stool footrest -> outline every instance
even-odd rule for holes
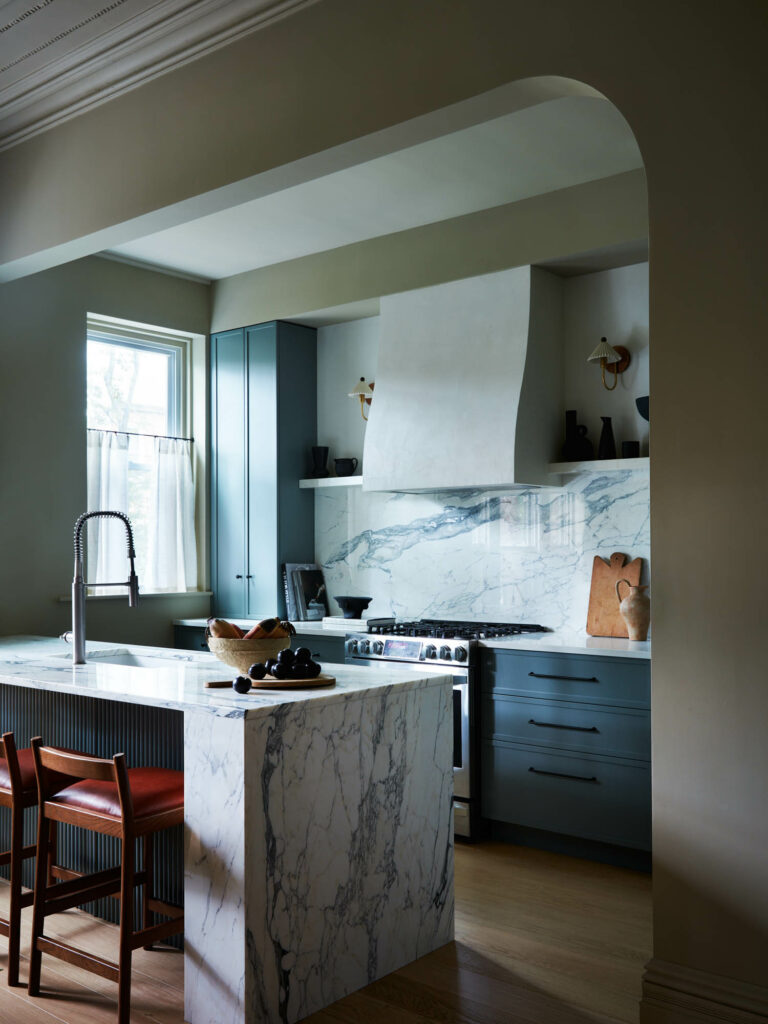
[[[36,855],[36,845],[33,844],[22,848],[21,855],[22,859],[27,859]],[[11,851],[6,851],[0,854],[0,866],[5,866],[10,864],[11,860]]]
[[[150,897],[147,903],[147,908],[152,912],[157,913],[175,919],[183,915],[183,907],[178,905],[168,903],[152,897]]]
[[[130,940],[131,949],[136,949],[142,947],[148,947],[157,942],[183,931],[183,913],[181,915],[171,920],[134,932]]]
[[[119,981],[119,969],[117,965],[94,954],[88,954],[65,943],[42,936],[36,939],[36,947],[38,951],[54,956],[73,965],[89,971],[114,982]]]

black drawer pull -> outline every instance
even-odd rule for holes
[[[236,574],[235,577],[237,579],[242,579],[243,577],[243,575],[241,574]]]
[[[540,674],[531,671],[529,673],[529,677],[544,679],[568,681],[589,682],[599,682],[598,677],[578,677],[554,675]]]
[[[544,727],[591,733],[597,733],[599,732],[598,728],[594,726],[590,727],[584,727],[548,722],[540,722],[530,718],[528,724],[529,724],[539,727]]]
[[[595,775],[590,777],[557,772],[542,770],[533,767],[529,767],[528,771],[536,774],[562,778],[591,783],[596,783],[599,781]]]

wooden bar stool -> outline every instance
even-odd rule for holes
[[[39,859],[36,868],[28,992],[33,996],[39,995],[42,953],[47,953],[118,983],[118,1024],[129,1024],[132,951],[183,931],[183,910],[155,899],[150,892],[153,878],[153,833],[183,822],[184,772],[157,768],[127,768],[124,754],[106,760],[43,746],[39,737],[31,741],[38,791],[38,850],[48,850],[51,827],[60,822],[120,838],[122,847],[121,866],[84,875],[59,871],[59,878],[69,874],[66,881],[51,885],[45,869],[45,858]],[[119,959],[117,964],[44,935],[44,918],[106,896],[118,896],[120,903]],[[134,930],[133,889],[143,884],[142,929]],[[143,871],[135,871],[135,840],[143,837]],[[159,924],[151,924],[155,913],[171,918]]]
[[[28,748],[17,751],[13,733],[7,732],[0,738],[0,805],[9,808],[11,812],[10,848],[0,854],[0,866],[10,865],[10,906],[8,919],[0,918],[0,935],[8,936],[8,985],[18,985],[21,918],[22,909],[31,905],[33,900],[32,891],[23,894],[21,880],[23,861],[35,855],[36,849],[34,845],[23,847],[23,825],[24,809],[37,805],[37,791],[32,750]]]

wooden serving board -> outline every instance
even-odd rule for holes
[[[336,685],[336,677],[322,673],[313,679],[293,680],[279,680],[267,675],[263,680],[251,681],[252,689],[262,689],[271,690],[295,688],[300,689],[325,686],[329,687]],[[221,681],[209,681],[205,683],[205,688],[232,688],[232,679]]]
[[[612,554],[609,562],[598,556],[594,557],[586,632],[592,636],[599,636],[628,638],[628,630],[619,611],[619,603],[616,593],[616,583],[621,579],[627,579],[632,586],[639,585],[642,563],[642,558],[637,558],[628,563],[626,555],[617,552]],[[621,588],[622,598],[627,594],[627,587]]]

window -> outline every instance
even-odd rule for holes
[[[88,510],[121,510],[129,516],[134,530],[137,571],[143,592],[176,592],[197,589],[197,556],[194,525],[195,497],[191,440],[183,436],[187,428],[187,386],[190,340],[155,329],[89,319],[87,346]],[[125,579],[126,563],[125,536],[121,526],[110,520],[91,520],[87,526],[88,579],[102,584]],[[95,587],[96,594],[112,592]]]

